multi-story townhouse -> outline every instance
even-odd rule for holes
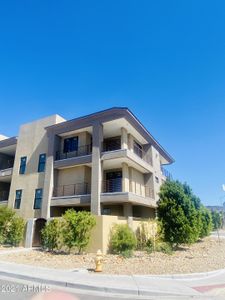
[[[39,232],[45,221],[51,217],[61,216],[69,207],[78,210],[87,210],[98,216],[103,215],[121,216],[131,221],[133,217],[147,218],[155,216],[160,185],[166,180],[167,175],[161,165],[171,164],[174,160],[153,137],[128,108],[112,108],[68,121],[57,115],[52,116],[30,123],[21,126],[18,137],[8,138],[0,135],[0,203],[16,210],[17,213],[27,220],[26,245],[34,245],[38,243],[39,236],[34,237],[33,242],[34,231]]]

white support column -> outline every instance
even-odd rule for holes
[[[126,163],[122,163],[122,192],[129,192],[129,169],[127,164]]]
[[[103,128],[102,124],[98,123],[96,123],[93,127],[93,131],[92,140],[93,144],[92,153],[92,168],[91,189],[91,213],[95,215],[101,215],[100,197],[101,193],[102,179],[102,172],[101,155],[101,151],[103,139]]]
[[[25,241],[25,248],[31,248],[32,246],[33,237],[34,229],[35,219],[28,219],[26,226]]]
[[[124,149],[128,149],[128,137],[127,130],[125,128],[121,128],[121,148]]]

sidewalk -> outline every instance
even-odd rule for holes
[[[197,298],[206,294],[213,289],[213,283],[217,289],[225,288],[225,270],[218,271],[209,273],[202,276],[202,274],[198,274],[194,277],[193,275],[161,276],[128,276],[104,275],[93,273],[89,273],[85,270],[58,270],[11,263],[0,262],[0,276],[3,276],[31,281],[47,285],[54,285],[90,291],[118,294],[134,295],[139,296],[176,296],[180,295],[185,296],[192,296]]]

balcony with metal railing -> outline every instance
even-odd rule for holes
[[[133,153],[135,154],[142,159],[151,165],[152,165],[152,158],[150,154],[149,154],[136,144],[134,142],[133,147]]]
[[[62,197],[71,196],[82,195],[86,195],[90,194],[90,184],[89,184],[86,182],[81,182],[83,183],[78,183],[66,185],[63,185],[55,187],[53,191],[53,197]]]
[[[111,193],[122,192],[122,178],[114,178],[112,179],[105,180],[103,181],[103,185],[102,187],[103,193]]]
[[[129,192],[142,197],[150,198],[154,199],[154,191],[152,187],[146,186],[135,181],[130,181],[129,188]],[[123,192],[122,187],[122,178],[116,178],[112,179],[104,180],[102,185],[102,189],[103,193],[116,193]]]
[[[171,173],[166,169],[162,166],[161,167],[161,171],[162,175],[166,177],[168,180],[172,180],[173,178]]]
[[[76,151],[65,152],[57,151],[56,153],[55,160],[61,160],[65,159],[78,157],[82,156],[91,155],[92,151],[92,145],[90,144],[88,145],[79,146]]]
[[[135,154],[135,156],[141,159],[146,162],[152,166],[152,159],[151,155],[144,150],[141,145],[139,145],[136,143],[134,143],[132,147],[133,148],[126,149]],[[113,139],[108,139],[103,142],[103,152],[108,152],[122,150],[125,150],[121,148],[121,139],[119,138],[111,138]]]
[[[0,202],[7,201],[8,201],[9,193],[9,191],[0,191]]]

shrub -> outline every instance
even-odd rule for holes
[[[68,248],[70,252],[72,248],[74,248],[78,251],[79,255],[87,246],[89,242],[92,228],[96,225],[96,221],[93,215],[92,216],[90,212],[83,211],[79,212],[76,212],[72,209],[68,210],[67,210],[63,216],[63,220],[65,221],[65,225],[63,228],[63,240],[67,248]]]
[[[147,247],[146,246],[148,239],[148,234],[145,224],[142,222],[139,227],[138,227],[136,231],[137,247],[138,250],[143,250]]]
[[[209,236],[210,233],[212,229],[212,217],[210,211],[203,206],[200,209],[201,225],[200,237],[202,238],[208,236]]]
[[[113,253],[120,254],[127,257],[131,256],[133,251],[136,247],[137,243],[135,235],[128,225],[117,224],[119,225],[115,225],[112,231],[111,240],[110,242]]]
[[[199,230],[200,232],[198,212],[190,198],[187,192],[185,193],[184,187],[181,183],[173,181],[167,181],[161,186],[159,195],[160,199],[158,203],[158,214],[159,220],[162,225],[162,229],[164,237],[164,240],[172,245],[178,245],[184,243],[190,244],[196,241],[199,237]]]
[[[42,247],[47,250],[50,251],[59,250],[60,248],[61,235],[63,223],[62,219],[53,219],[49,221],[42,230],[41,233],[41,239]]]
[[[146,243],[146,248],[145,248],[148,253],[153,253],[151,252],[155,251],[155,247],[154,243],[152,239],[149,239]]]
[[[217,230],[221,228],[222,226],[222,215],[220,213],[216,211],[212,211],[211,214],[212,216],[213,230]]]
[[[11,209],[6,207],[1,207],[0,210],[0,243],[3,244],[9,244],[15,246],[16,246],[22,241],[24,232],[24,228],[25,224],[23,219],[21,217],[17,216],[15,212]]]
[[[156,248],[155,251],[159,252],[163,252],[163,253],[171,255],[173,253],[173,249],[171,245],[171,244],[164,242],[159,242],[156,244]]]

